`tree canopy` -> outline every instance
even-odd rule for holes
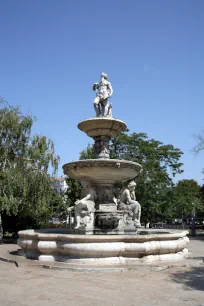
[[[193,179],[189,180],[185,179],[178,181],[178,182],[174,188],[174,195],[175,209],[177,216],[185,216],[191,215],[193,210],[202,211],[203,209],[202,198],[201,189],[197,182]]]
[[[1,106],[0,111],[0,213],[19,215],[32,217],[36,219],[44,215],[48,215],[50,209],[49,205],[53,192],[50,183],[50,171],[55,174],[58,166],[59,157],[55,155],[54,143],[45,136],[31,135],[32,126],[35,119],[29,115],[23,115],[20,108],[11,106],[2,99],[0,101]]]

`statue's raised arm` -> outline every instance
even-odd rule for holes
[[[113,92],[112,86],[110,82],[109,83],[107,74],[103,73],[101,75],[101,79],[99,83],[94,83],[93,88],[94,91],[96,91],[96,97],[94,101],[94,106],[96,113],[96,117],[112,117],[112,105],[113,104],[109,103],[108,98],[112,96]]]

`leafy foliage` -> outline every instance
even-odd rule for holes
[[[93,145],[88,145],[86,149],[81,152],[80,153],[80,160],[89,159],[94,159],[94,149]]]
[[[80,199],[81,195],[82,186],[81,186],[80,182],[71,178],[67,178],[66,181],[68,188],[66,193],[67,197],[67,207],[69,207],[73,206],[76,200],[79,199]]]
[[[28,216],[37,220],[44,218],[48,218],[52,211],[49,204],[53,196],[53,191],[50,184],[50,175],[48,170],[52,169],[54,174],[56,173],[59,161],[59,157],[55,155],[54,147],[54,143],[49,139],[44,136],[37,136],[31,137],[31,129],[35,118],[28,116],[22,114],[19,107],[13,107],[9,105],[1,98],[0,102],[2,106],[0,110],[0,212],[10,214],[21,216]]]
[[[112,142],[111,151],[111,157],[116,158],[129,160],[140,163],[143,167],[143,171],[138,179],[137,193],[137,197],[141,204],[143,209],[143,219],[150,220],[154,217],[160,216],[164,216],[172,212],[169,208],[172,201],[172,194],[171,189],[173,185],[172,177],[183,172],[182,168],[182,163],[179,162],[180,158],[183,153],[172,145],[165,145],[161,142],[154,139],[149,139],[145,133],[134,133],[130,135],[126,132],[122,134]]]
[[[67,200],[67,196],[65,192],[60,192],[62,193],[58,194],[53,190],[53,192],[50,203],[51,213],[52,217],[56,218],[60,220],[65,220],[67,217],[67,205],[68,207]]]
[[[203,210],[202,199],[200,191],[200,187],[196,181],[192,179],[193,180],[182,180],[178,182],[174,188],[174,195],[175,209],[177,216],[181,216],[182,213],[185,216],[190,215],[192,214],[192,210],[195,209],[198,211],[202,211]]]

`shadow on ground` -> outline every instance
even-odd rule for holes
[[[3,238],[3,240],[0,244],[17,244],[17,238]]]
[[[192,240],[196,240],[203,241],[204,243],[204,234],[203,233],[201,234],[199,233],[195,236],[190,236],[189,234],[189,239]]]
[[[186,271],[182,271],[176,272],[172,274],[172,280],[180,284],[182,284],[186,286],[187,288],[185,289],[191,288],[189,289],[204,291],[204,267],[193,267]]]

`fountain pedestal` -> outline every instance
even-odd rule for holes
[[[110,157],[109,152],[110,154],[109,147],[109,142],[111,138],[115,138],[119,136],[120,132],[125,130],[127,128],[125,123],[123,121],[112,118],[100,117],[98,118],[93,118],[83,121],[78,124],[78,128],[82,131],[86,133],[89,137],[93,138],[95,142],[94,144],[94,148],[95,158],[98,159],[109,159]]]

